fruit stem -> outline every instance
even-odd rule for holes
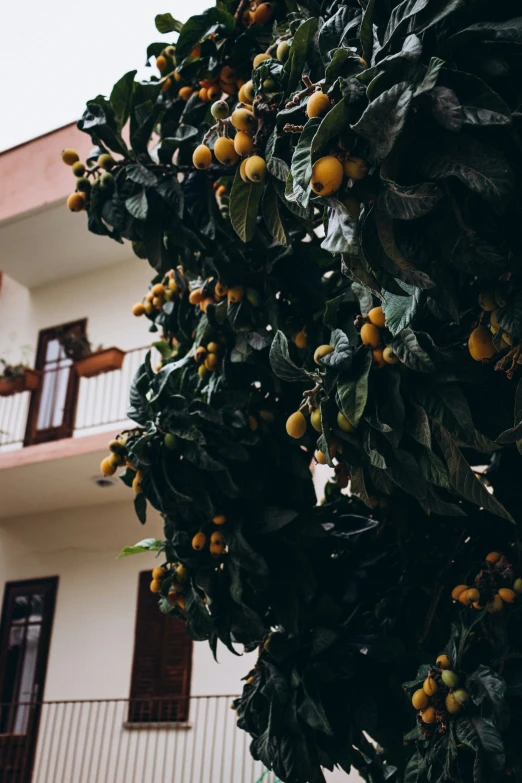
[[[283,128],[283,131],[289,133],[298,133],[298,134],[302,133],[304,129],[304,125],[295,125],[287,122]]]
[[[303,75],[302,80],[305,85],[305,88],[296,94],[291,101],[286,102],[285,108],[291,108],[296,105],[298,105],[303,98],[308,95],[320,89],[320,83],[312,83],[307,75]]]

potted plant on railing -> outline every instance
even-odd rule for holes
[[[67,357],[73,360],[76,374],[80,377],[90,378],[108,372],[121,369],[125,355],[124,351],[116,347],[106,348],[100,346],[94,351],[86,335],[70,330],[65,330],[58,336]]]
[[[39,387],[41,375],[39,371],[33,369],[28,367],[22,363],[16,364],[9,364],[5,359],[0,359],[0,363],[2,366],[0,373],[0,396],[9,396],[20,392],[37,389]]]

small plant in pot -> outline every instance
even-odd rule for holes
[[[40,373],[37,371],[28,367],[22,362],[15,364],[10,364],[6,359],[0,359],[1,370],[0,371],[0,396],[9,396],[20,392],[37,389],[40,383]]]
[[[116,347],[104,348],[100,345],[95,351],[86,335],[73,330],[64,330],[59,338],[67,357],[73,360],[76,373],[80,377],[90,378],[111,371],[121,369],[125,352]]]

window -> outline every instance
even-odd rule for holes
[[[38,345],[35,366],[42,374],[40,387],[32,393],[29,409],[27,426],[24,444],[29,445],[70,437],[73,435],[79,379],[74,370],[73,361],[67,356],[59,337],[65,332],[74,333],[79,337],[85,336],[86,320],[83,320],[44,330],[39,333]]]
[[[139,574],[139,581],[134,651],[129,712],[129,722],[161,722],[186,721],[188,717],[192,658],[192,641],[186,632],[185,623],[162,613],[158,607],[158,597],[149,590],[151,578],[150,570]]]

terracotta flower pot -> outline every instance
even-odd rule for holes
[[[112,347],[94,352],[85,357],[74,362],[75,371],[79,377],[83,377],[90,378],[108,372],[121,369],[125,355],[124,351],[115,347]]]
[[[9,396],[18,393],[30,390],[31,391],[36,389],[39,387],[41,378],[41,372],[26,367],[24,370],[24,374],[11,378],[10,377],[0,378],[0,396]]]

